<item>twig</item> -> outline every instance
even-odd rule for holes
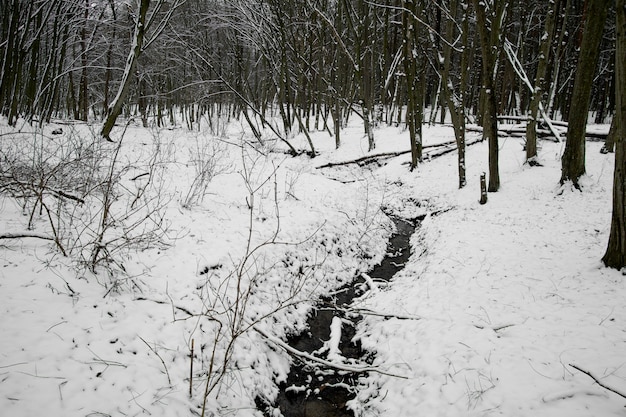
[[[191,342],[191,347],[190,364],[190,368],[189,389],[189,396],[191,399],[192,395],[193,373],[193,369],[194,349],[194,339],[192,339]]]
[[[479,329],[483,329],[487,328],[492,330],[495,332],[502,330],[509,327],[515,326],[515,324],[501,324],[503,325],[495,326],[490,326],[476,325],[472,325],[475,327]]]
[[[168,304],[172,305],[175,309],[179,310],[189,315],[190,316],[197,316],[189,310],[184,307],[181,307],[165,301],[159,300],[149,299],[145,297],[137,297],[133,300],[136,301],[151,301],[155,303],[164,305]]]
[[[315,356],[306,352],[303,352],[292,347],[278,338],[269,334],[258,328],[253,326],[252,328],[258,333],[269,341],[277,345],[285,350],[292,355],[318,363],[329,368],[352,373],[375,372],[385,375],[404,379],[408,379],[408,377],[386,372],[376,367],[370,366],[350,366],[350,365],[334,363]]]
[[[569,366],[585,374],[594,380],[597,384],[603,388],[616,394],[622,397],[622,398],[626,398],[626,394],[619,391],[618,390],[607,385],[602,382],[595,376],[589,371],[583,369],[573,364],[569,364]]]
[[[148,347],[159,359],[162,363],[164,367],[168,381],[168,383],[171,387],[171,379],[166,365],[164,361],[157,351],[140,336],[138,336]]]

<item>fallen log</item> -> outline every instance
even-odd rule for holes
[[[388,159],[412,152],[409,150],[402,150],[404,151],[391,152],[368,155],[352,160],[336,162],[332,162],[316,167],[316,169],[328,168],[353,164],[357,164],[361,166],[369,164],[384,159]],[[456,141],[449,141],[442,143],[422,146],[422,149],[434,149],[432,153],[427,154],[423,157],[426,159],[430,158],[430,159],[441,156],[456,150]],[[482,138],[465,144],[469,146],[482,141]]]
[[[528,122],[531,118],[528,116],[522,116],[504,115],[500,115],[496,119],[505,121],[507,120],[519,122]],[[551,120],[551,123],[555,126],[563,127],[568,128],[568,122]],[[540,117],[536,120],[541,123],[546,123],[546,121]]]
[[[506,127],[507,125],[498,128],[498,132],[504,134],[517,137],[525,137],[526,134],[525,127]],[[587,130],[586,135],[585,133],[586,138],[605,140],[608,135],[608,132],[602,132],[591,130]],[[546,129],[542,129],[537,129],[537,133],[540,138],[554,137],[553,133]],[[470,126],[469,125],[466,128],[467,131],[482,133],[482,127],[474,125]],[[566,134],[565,130],[562,134]]]

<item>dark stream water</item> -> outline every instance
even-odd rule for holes
[[[279,385],[280,393],[273,407],[279,407],[284,417],[354,417],[353,413],[346,407],[346,402],[356,397],[355,388],[358,375],[346,372],[340,372],[306,364],[295,358],[286,382]],[[342,356],[349,359],[357,359],[362,362],[367,362],[370,355],[362,350],[360,344],[352,341],[355,335],[355,326],[361,318],[353,314],[347,315],[345,311],[355,297],[362,295],[368,286],[360,276],[354,282],[342,288],[332,295],[322,299],[308,320],[308,330],[288,340],[289,345],[301,351],[311,353],[322,349],[325,341],[330,340],[332,318],[338,317],[342,319],[341,336],[339,347]],[[396,230],[389,240],[386,255],[379,265],[375,266],[368,274],[375,282],[388,281],[405,265],[410,255],[410,238],[416,227],[416,222],[399,219],[394,219]],[[259,409],[263,410],[266,406],[258,403]]]

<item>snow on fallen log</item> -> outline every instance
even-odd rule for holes
[[[287,352],[293,355],[327,367],[331,369],[335,369],[341,371],[354,373],[375,372],[380,374],[405,379],[409,379],[405,376],[391,373],[374,366],[366,365],[351,365],[332,362],[294,348],[277,337],[270,334],[256,326],[252,326],[252,329],[269,341],[285,350]]]
[[[341,318],[335,316],[332,320],[330,327],[330,339],[326,343],[328,350],[327,359],[334,363],[340,363],[344,362],[344,358],[340,350],[339,345],[341,341],[342,329],[342,322]]]
[[[361,275],[370,289],[370,290],[374,292],[378,290],[378,286],[373,280],[367,273],[362,273]]]

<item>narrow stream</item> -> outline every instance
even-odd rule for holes
[[[353,413],[346,407],[346,403],[356,396],[355,389],[357,376],[351,373],[339,372],[305,364],[295,358],[286,382],[279,385],[280,391],[275,406],[279,407],[284,417],[354,417]],[[368,286],[360,276],[356,281],[342,288],[332,295],[321,300],[316,309],[308,320],[308,330],[288,340],[289,345],[301,351],[312,353],[323,352],[325,344],[331,337],[331,326],[335,317],[342,320],[339,348],[342,356],[348,359],[355,359],[363,362],[368,360],[368,353],[363,351],[359,343],[354,343],[355,327],[361,317],[346,316],[345,311],[355,297],[361,296]],[[389,281],[397,272],[403,268],[410,255],[410,238],[416,227],[416,223],[401,219],[394,218],[396,230],[390,239],[387,248],[387,253],[379,265],[375,266],[368,274],[374,281]],[[319,356],[325,357],[326,351]]]

